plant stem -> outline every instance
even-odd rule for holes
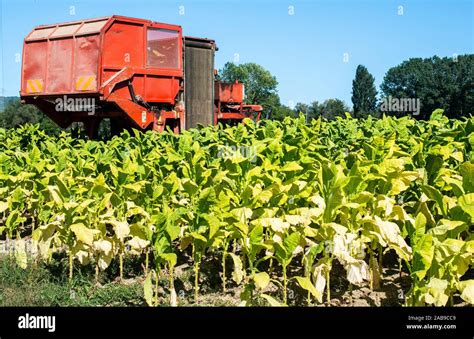
[[[120,280],[123,280],[123,254],[122,252],[119,256],[119,264],[120,276]]]
[[[149,258],[149,252],[150,251],[146,250],[145,261],[145,276],[149,275],[148,274]]]
[[[398,259],[399,263],[399,277],[401,280],[402,276],[402,262],[401,258]]]
[[[155,273],[156,273],[155,288],[156,293],[155,296],[155,306],[159,305],[158,304],[158,297],[159,291],[158,293],[159,289],[158,291],[159,283],[159,267],[157,267],[157,269]]]
[[[415,286],[417,286],[418,280],[415,274],[412,285],[413,286],[412,289],[413,293],[412,291],[412,306],[415,306],[416,302],[415,297]]]
[[[382,269],[383,253],[383,249],[381,245],[379,243],[379,256],[378,265],[380,281],[382,278],[382,273],[383,273]]]
[[[73,277],[73,256],[71,251],[69,254],[69,281],[71,281]]]
[[[169,275],[170,293],[170,305],[173,306],[177,306],[177,304],[176,300],[173,300],[173,298],[176,294],[175,295],[174,284],[174,267],[170,265],[169,268]],[[176,305],[175,303],[176,301]]]
[[[287,304],[287,278],[286,265],[283,265],[283,299],[284,304]]]
[[[223,270],[222,275],[222,282],[223,292],[226,293],[226,262],[227,250],[227,246],[224,246],[222,258],[222,266]]]
[[[169,278],[170,290],[173,289],[174,289],[174,268],[173,266],[169,266]]]
[[[250,273],[251,276],[254,272],[254,264],[252,259],[250,255],[247,256],[248,262],[248,266]]]
[[[370,253],[369,262],[370,274],[371,278],[370,283],[370,288],[372,292],[374,289],[374,281],[375,277],[374,266],[374,260],[373,251],[369,248]]]
[[[95,281],[98,282],[99,278],[99,270],[98,259],[97,257],[95,268]]]
[[[199,302],[198,301],[199,282],[199,271],[200,261],[195,261],[194,268],[195,273],[194,290],[194,295],[195,303]]]
[[[246,252],[245,247],[242,246],[241,260],[242,264],[242,270],[244,273],[245,275],[246,269],[246,263],[247,259],[246,261],[247,256]]]
[[[352,290],[353,288],[352,283],[349,283],[349,287],[350,301],[350,306],[352,306],[353,302],[353,295]]]
[[[327,296],[327,300],[328,306],[330,306],[330,302],[331,298],[330,293],[330,270],[329,267],[326,271],[326,282]]]

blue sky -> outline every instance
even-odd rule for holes
[[[128,0],[77,0],[73,1],[47,0],[1,0],[1,39],[0,79],[4,82],[0,86],[6,96],[19,95],[21,65],[17,57],[21,55],[23,38],[36,25],[70,21],[117,14],[182,25],[185,35],[216,39],[219,50],[216,55],[216,68],[220,68],[238,54],[240,63],[255,62],[263,66],[276,76],[279,83],[278,90],[283,104],[339,98],[351,106],[351,87],[357,65],[363,63],[374,76],[378,87],[388,69],[411,57],[449,56],[474,53],[474,0],[303,0],[271,0],[238,1],[196,0],[192,1]],[[345,52],[348,60],[344,61]]]

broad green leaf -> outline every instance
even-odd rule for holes
[[[166,224],[166,230],[169,235],[171,240],[173,241],[173,240],[177,239],[180,234],[181,230],[180,226],[175,224],[171,222],[170,222]]]
[[[257,244],[255,245],[261,244],[261,243],[263,239],[263,228],[261,225],[257,225],[250,231],[249,235],[250,243],[253,244]]]
[[[115,233],[118,239],[124,240],[124,238],[128,236],[130,232],[130,228],[127,222],[125,221],[120,221],[112,219],[111,219],[107,221],[107,222],[112,225]]]
[[[433,239],[432,235],[423,235],[420,239],[414,246],[413,260],[412,267],[412,273],[416,275],[420,280],[424,278],[427,272],[432,264],[434,253]]]
[[[457,285],[458,288],[461,293],[461,298],[467,302],[472,305],[474,305],[474,281],[472,278],[471,280],[467,280],[459,282]]]
[[[463,187],[467,194],[468,193],[474,193],[474,163],[470,162],[464,162],[459,168],[459,172],[461,173],[463,182]]]
[[[458,199],[458,202],[462,209],[472,217],[470,218],[474,218],[474,193],[470,193],[462,196]]]
[[[437,278],[431,278],[431,279],[427,286],[427,291],[424,296],[425,303],[432,304],[436,306],[445,306],[448,300],[447,287],[448,289],[448,283],[446,280],[442,280]]]
[[[48,190],[53,200],[58,206],[62,206],[63,201],[60,195],[59,190],[57,186],[48,186]]]
[[[322,297],[321,293],[317,290],[308,277],[305,277],[297,276],[296,279],[301,287],[307,291],[309,291],[318,301],[322,299]]]
[[[376,225],[377,225],[379,233],[384,241],[388,243],[390,247],[394,249],[400,257],[407,261],[411,258],[412,253],[412,249],[407,244],[401,235],[400,229],[396,223],[381,220],[379,217],[375,216]]]
[[[283,232],[289,228],[290,224],[286,222],[280,218],[263,218],[259,220],[262,226],[265,227],[271,227],[272,230],[276,232]]]
[[[446,219],[441,219],[436,227],[432,228],[427,232],[429,233],[437,236],[442,235],[444,235],[450,232],[450,236],[455,237],[460,233],[468,228],[464,221],[458,221]]]
[[[140,251],[146,248],[150,243],[149,241],[141,238],[137,236],[135,236],[127,242],[134,250],[139,251]]]
[[[170,266],[173,267],[176,265],[177,261],[177,255],[174,253],[163,253],[159,255],[163,258],[163,259],[167,261]]]
[[[293,253],[299,244],[300,240],[300,234],[297,232],[293,232],[293,233],[286,237],[284,239],[285,250],[289,253]]]
[[[79,224],[74,224],[70,226],[71,231],[75,234],[77,239],[87,245],[91,246],[93,245],[94,235],[99,231],[88,228],[83,224],[81,223],[77,223]]]
[[[239,256],[238,256],[233,253],[229,253],[233,261],[234,265],[234,269],[232,275],[232,279],[238,284],[240,284],[243,278],[244,274],[242,262]]]
[[[443,201],[443,196],[440,192],[440,191],[433,187],[428,185],[424,185],[423,187],[422,185],[422,189],[429,199],[434,200],[437,204],[440,209],[442,214],[445,215],[447,214],[446,207]]]
[[[287,162],[281,169],[282,172],[294,172],[299,171],[303,169],[297,162],[291,161],[293,162]]]
[[[270,279],[269,275],[265,272],[259,272],[254,275],[253,279],[255,282],[256,286],[262,290],[266,288],[268,285],[270,281]]]
[[[154,296],[153,286],[152,279],[152,275],[154,275],[154,270],[147,275],[147,276],[144,282],[143,289],[144,287],[144,298],[148,305],[150,306],[154,306],[153,298]]]
[[[18,265],[20,267],[23,269],[27,269],[27,259],[26,246],[26,242],[22,239],[17,239],[15,242],[15,258]]]
[[[269,295],[265,294],[261,294],[260,296],[266,300],[270,305],[271,306],[275,307],[279,307],[286,306],[286,305],[277,301],[276,299]]]

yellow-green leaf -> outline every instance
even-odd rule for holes
[[[287,306],[284,304],[279,302],[275,299],[269,295],[265,294],[261,294],[260,296],[266,300],[270,305],[271,306],[278,307]]]
[[[232,279],[238,284],[240,284],[243,278],[244,274],[244,273],[242,269],[242,262],[239,256],[238,256],[233,253],[229,253],[229,254],[233,260],[234,264],[234,269],[232,275]]]
[[[470,218],[474,218],[474,193],[470,193],[464,195],[459,198],[458,202],[462,209],[472,217]]]
[[[265,272],[259,272],[254,275],[254,280],[257,287],[263,290],[264,289],[267,287],[270,281],[270,279],[269,275]]]
[[[144,298],[148,305],[150,306],[154,306],[153,299],[154,294],[152,280],[152,275],[154,274],[154,270],[147,275],[147,276],[144,282],[143,289],[144,287]]]
[[[26,242],[22,239],[17,239],[15,243],[15,258],[17,263],[22,269],[26,269],[27,267],[27,259],[26,246]]]
[[[317,300],[321,300],[322,297],[320,292],[317,290],[308,277],[303,277],[297,276],[296,279],[301,287],[307,291],[309,291]]]
[[[474,281],[472,278],[471,280],[467,280],[459,282],[458,284],[458,288],[461,293],[461,298],[472,305],[474,305]]]
[[[71,231],[75,234],[77,239],[85,244],[91,246],[93,245],[94,235],[95,233],[100,231],[95,231],[86,227],[85,225],[81,223],[77,223],[70,226]]]

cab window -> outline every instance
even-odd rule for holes
[[[147,66],[151,67],[175,69],[179,67],[179,32],[177,31],[163,29],[149,28],[147,32]]]

